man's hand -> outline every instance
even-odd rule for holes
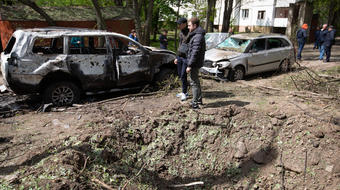
[[[191,70],[191,67],[187,67],[186,71],[188,74]]]
[[[174,61],[174,64],[177,64],[178,62],[178,60],[176,58]]]

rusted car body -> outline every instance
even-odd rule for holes
[[[74,28],[39,28],[35,29],[28,29],[15,31],[6,48],[1,55],[1,70],[6,86],[18,94],[26,94],[39,93],[44,95],[44,100],[62,105],[74,103],[79,100],[79,97],[82,92],[88,92],[93,93],[122,88],[132,87],[151,82],[162,69],[170,68],[174,67],[173,61],[176,57],[172,51],[153,49],[144,46],[122,34],[97,30],[93,30]]]
[[[247,75],[259,73],[274,70],[280,70],[284,72],[288,71],[295,61],[295,54],[293,44],[285,35],[274,34],[246,33],[248,34],[239,34],[230,36],[223,42],[219,44],[214,48],[205,52],[205,62],[200,71],[205,74],[214,75],[217,79],[234,81],[241,80]]]

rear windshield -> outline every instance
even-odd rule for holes
[[[11,37],[11,38],[6,47],[4,51],[5,54],[9,54],[11,52],[14,45],[16,41],[16,38],[15,37]]]

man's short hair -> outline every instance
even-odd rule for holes
[[[132,28],[131,33],[135,33],[136,31],[137,30],[133,29]]]
[[[334,29],[334,26],[332,25],[330,25],[329,28]]]
[[[196,17],[192,17],[194,18],[189,19],[189,23],[190,22],[194,25],[196,25],[198,27],[200,23],[199,19]]]

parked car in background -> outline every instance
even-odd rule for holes
[[[7,46],[1,56],[1,69],[5,85],[18,94],[32,94],[37,93],[42,94],[45,102],[51,102],[57,105],[69,105],[78,101],[84,92],[93,93],[115,91],[124,88],[136,87],[160,78],[168,72],[175,69],[173,62],[175,58],[175,53],[171,51],[145,47],[135,41],[124,35],[116,33],[97,30],[93,30],[76,28],[37,28],[35,29],[27,29],[15,31]]]
[[[274,70],[279,70],[283,72],[287,72],[295,61],[295,56],[293,44],[286,36],[277,34],[244,33],[246,34],[237,34],[231,36],[214,48],[205,52],[205,61],[204,65],[200,70],[202,73],[212,75],[221,80],[232,80],[230,81],[242,80],[246,75],[264,72]]]
[[[211,49],[215,47],[224,41],[229,37],[229,33],[206,33],[205,37],[206,45],[206,50],[207,50]]]

